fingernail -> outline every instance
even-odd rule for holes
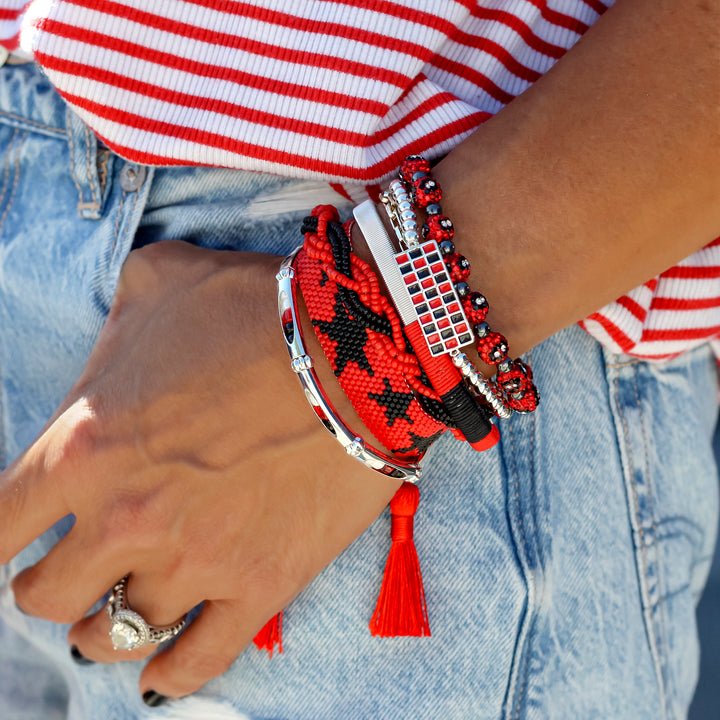
[[[77,646],[73,645],[70,649],[70,653],[73,660],[79,665],[91,665],[95,662],[87,658],[80,652]]]
[[[156,707],[164,704],[168,699],[166,696],[160,694],[153,690],[148,690],[143,694],[142,698],[144,703],[148,706],[152,707]]]

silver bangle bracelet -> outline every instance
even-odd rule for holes
[[[421,473],[420,464],[392,459],[382,452],[374,448],[353,432],[339,416],[324,391],[313,368],[313,361],[305,349],[302,331],[297,315],[295,271],[293,264],[301,247],[299,247],[284,259],[276,276],[278,283],[278,310],[284,337],[291,360],[291,368],[298,376],[306,398],[316,415],[323,425],[335,438],[350,456],[355,458],[369,468],[386,476],[412,482],[419,480]]]

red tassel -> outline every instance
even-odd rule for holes
[[[383,580],[375,611],[369,625],[372,635],[383,637],[414,636],[431,636],[419,562],[413,539],[413,520],[419,501],[419,491],[413,483],[405,482],[398,490],[390,503],[391,515],[391,533],[392,543],[385,569]]]
[[[254,638],[254,643],[259,650],[265,649],[272,658],[276,644],[278,647],[278,654],[283,652],[281,631],[282,627],[282,611],[270,619]]]

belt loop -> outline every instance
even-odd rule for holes
[[[84,219],[95,220],[100,219],[102,212],[103,190],[98,170],[98,144],[94,132],[89,129],[76,114],[68,108],[66,112],[66,125],[70,154],[70,170],[78,192],[78,201],[77,208],[79,216]]]

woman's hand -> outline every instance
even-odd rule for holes
[[[171,624],[198,603],[206,602],[200,614],[169,651],[157,654],[142,673],[140,688],[176,698],[194,691],[211,678],[225,671],[263,625],[372,522],[391,498],[399,483],[371,472],[346,455],[314,417],[291,370],[278,319],[275,275],[280,260],[273,256],[203,250],[178,242],[165,242],[133,252],[125,264],[110,315],[80,379],[33,445],[0,476],[0,503],[5,513],[0,533],[0,562],[6,562],[64,515],[75,515],[74,528],[37,564],[18,574],[13,583],[17,604],[30,615],[73,625],[68,638],[88,658],[102,663],[147,657],[156,647],[147,645],[134,651],[114,650],[108,637],[109,621],[104,611],[84,617],[89,608],[122,577],[130,572],[129,605],[155,627]]]

